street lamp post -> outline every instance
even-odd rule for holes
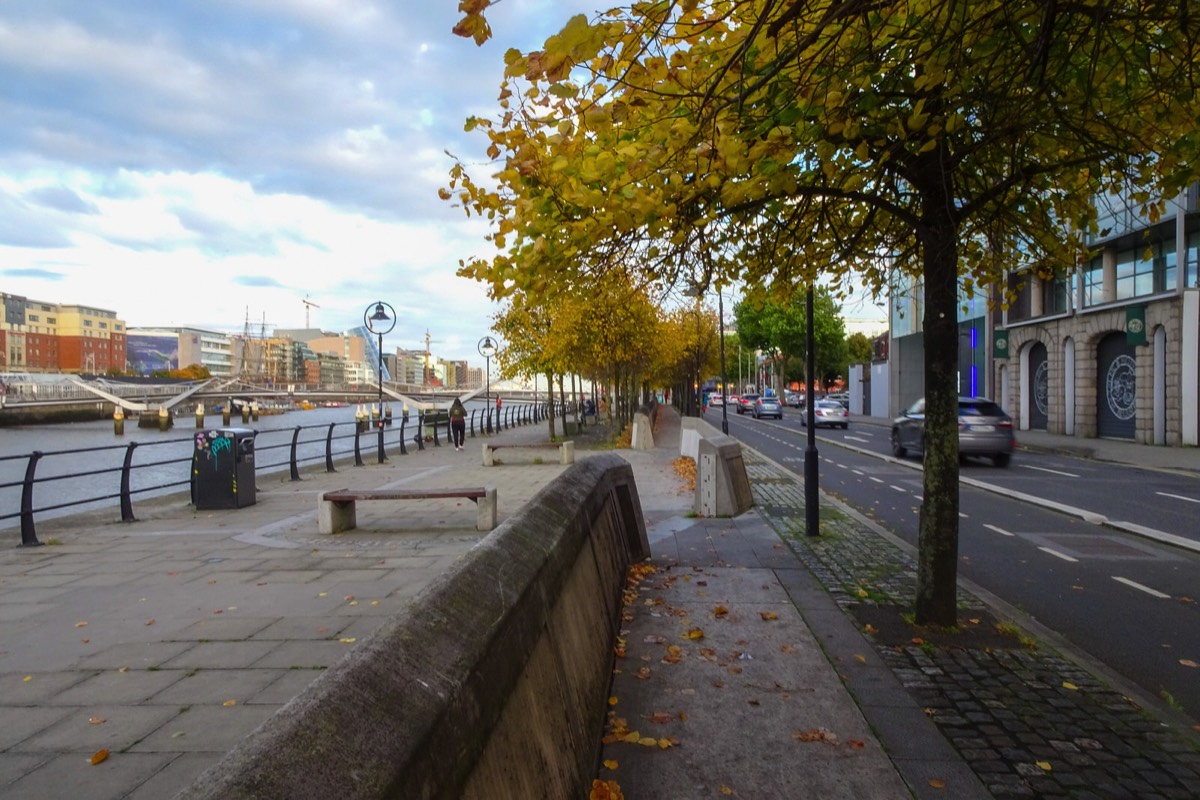
[[[490,393],[490,358],[494,356],[498,348],[496,342],[489,336],[485,336],[478,343],[477,350],[485,359],[485,383],[486,433],[492,433]]]
[[[368,331],[378,336],[378,360],[377,367],[378,385],[379,415],[377,420],[378,442],[378,463],[384,463],[386,459],[384,447],[383,379],[383,336],[395,328],[396,320],[396,315],[393,307],[382,301],[378,301],[364,310],[364,323]]]
[[[720,340],[719,345],[721,368],[721,373],[723,400],[722,405],[722,432],[727,435],[729,431],[727,411],[729,396],[727,385],[725,350],[725,339],[723,305],[723,296],[718,285],[717,290],[718,297],[719,327]]]
[[[815,436],[815,395],[814,298],[812,286],[807,289],[806,302],[806,394],[805,407],[807,434],[807,444],[804,461],[805,506],[806,515],[806,534],[811,537],[819,536],[819,488],[818,455]]]

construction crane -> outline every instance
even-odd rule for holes
[[[432,385],[432,377],[433,373],[432,366],[430,345],[435,342],[431,338],[430,332],[427,328],[424,339],[425,343],[423,384],[427,386]]]
[[[306,329],[310,328],[310,312],[311,308],[319,308],[320,306],[314,302],[310,301],[307,294],[302,301],[305,306],[305,327]]]

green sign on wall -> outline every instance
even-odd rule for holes
[[[1000,329],[993,330],[994,337],[993,342],[993,358],[1009,358],[1009,348],[1007,331]]]
[[[1147,344],[1145,325],[1145,305],[1138,305],[1126,307],[1126,317],[1125,328],[1127,344],[1131,346],[1138,346]]]

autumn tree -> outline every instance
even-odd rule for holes
[[[651,280],[674,281],[688,263],[719,263],[717,279],[807,289],[823,283],[845,291],[858,276],[878,296],[900,275],[918,279],[923,288],[928,445],[925,450],[915,611],[917,623],[955,623],[958,511],[957,402],[957,297],[978,287],[996,287],[1012,267],[1046,275],[1074,264],[1083,232],[1097,225],[1091,198],[1104,191],[1131,190],[1154,220],[1158,197],[1171,197],[1196,177],[1200,19],[1185,3],[1109,0],[1064,4],[1049,0],[886,0],[870,3],[849,0],[712,2],[661,0],[571,20],[536,53],[509,52],[498,117],[467,122],[487,134],[497,171],[483,181],[456,163],[444,196],[493,221],[497,256],[464,264],[461,273],[497,286],[573,282],[582,268],[635,263]],[[486,0],[461,4],[460,34],[487,39]],[[705,258],[733,248],[739,259]]]

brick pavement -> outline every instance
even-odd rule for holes
[[[1200,741],[1177,720],[1166,721],[1045,643],[1011,635],[1008,646],[946,647],[925,643],[892,643],[874,635],[874,649],[995,798],[1067,798],[1085,800],[1105,798],[1178,799],[1200,797]],[[803,534],[804,502],[802,481],[749,450],[747,460],[758,509],[848,614],[869,618],[871,607],[908,606],[915,592],[916,566],[910,547],[880,534],[847,509],[823,503],[821,538],[811,539]],[[959,584],[959,605],[967,618],[986,613],[986,603]]]

